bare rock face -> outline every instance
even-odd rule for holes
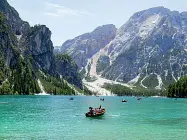
[[[5,25],[5,23],[3,19],[3,15],[1,13],[0,15],[0,55],[1,53],[0,58],[1,63],[3,61],[6,66],[9,67],[14,63],[15,63],[15,62],[17,58],[16,59],[17,55],[16,57],[16,51],[19,51],[15,49],[13,45],[16,39],[15,37],[10,35],[10,31],[11,32]]]
[[[37,65],[41,68],[47,72],[51,73],[55,73],[55,59],[53,53],[53,44],[51,40],[51,31],[44,25],[37,25],[35,26],[30,28],[30,30],[26,35],[25,37],[22,37],[20,46],[23,52],[24,52],[24,56],[28,56],[31,55],[34,59]]]
[[[69,40],[64,43],[61,48],[61,52],[69,54],[76,62],[79,67],[80,68],[86,66],[87,62],[87,60],[93,56],[95,54],[101,49],[105,47],[111,40],[115,38],[116,32],[116,27],[113,25],[105,25],[95,29],[93,32],[84,34],[75,38],[76,39]]]
[[[29,23],[22,20],[19,16],[18,12],[12,7],[8,4],[7,0],[1,0],[0,3],[0,10],[6,18],[5,17],[6,23],[7,24],[8,24],[11,28],[14,34],[15,33],[17,35],[25,34],[29,29],[30,27]]]

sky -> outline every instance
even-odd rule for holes
[[[38,24],[46,25],[52,32],[52,39],[54,46],[61,46],[67,39],[72,39],[77,36],[88,32],[92,32],[96,27],[107,24],[114,24],[118,28],[127,22],[130,17],[136,12],[154,7],[160,6],[164,6],[165,8],[169,8],[170,10],[174,10],[182,12],[183,11],[187,11],[187,0],[8,0],[9,4],[15,8],[19,13],[22,19],[29,22],[31,26]]]

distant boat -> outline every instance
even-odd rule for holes
[[[74,98],[72,97],[70,98],[68,99],[70,100],[74,100]]]
[[[127,101],[123,99],[122,102],[127,102]]]
[[[137,100],[142,100],[142,98],[137,98]]]
[[[104,98],[100,98],[101,101],[104,101]]]
[[[97,108],[93,109],[91,106],[89,109],[89,112],[85,113],[85,116],[88,117],[98,117],[104,115],[106,111],[104,108]]]

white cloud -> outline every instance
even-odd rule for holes
[[[59,15],[51,12],[45,12],[44,14],[48,16],[57,17],[59,17]]]
[[[90,12],[75,10],[70,8],[57,4],[47,2],[43,3],[45,4],[47,12],[45,12],[45,15],[52,16],[52,17],[67,16],[89,16],[93,15],[89,13]]]

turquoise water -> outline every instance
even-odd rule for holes
[[[70,101],[68,96],[0,96],[0,139],[13,140],[21,140],[19,139],[28,140],[41,140],[51,139],[60,140],[187,140],[186,133],[187,135],[187,99],[178,99],[178,100],[162,98],[163,99],[153,98],[144,98],[140,101],[136,100],[136,98],[124,97],[129,102],[125,103],[121,102],[122,97],[106,97],[104,102],[100,101],[98,97],[74,97],[74,101]],[[106,113],[103,117],[95,119],[91,118],[86,118],[84,114],[90,106],[98,107],[100,105],[106,108]]]

